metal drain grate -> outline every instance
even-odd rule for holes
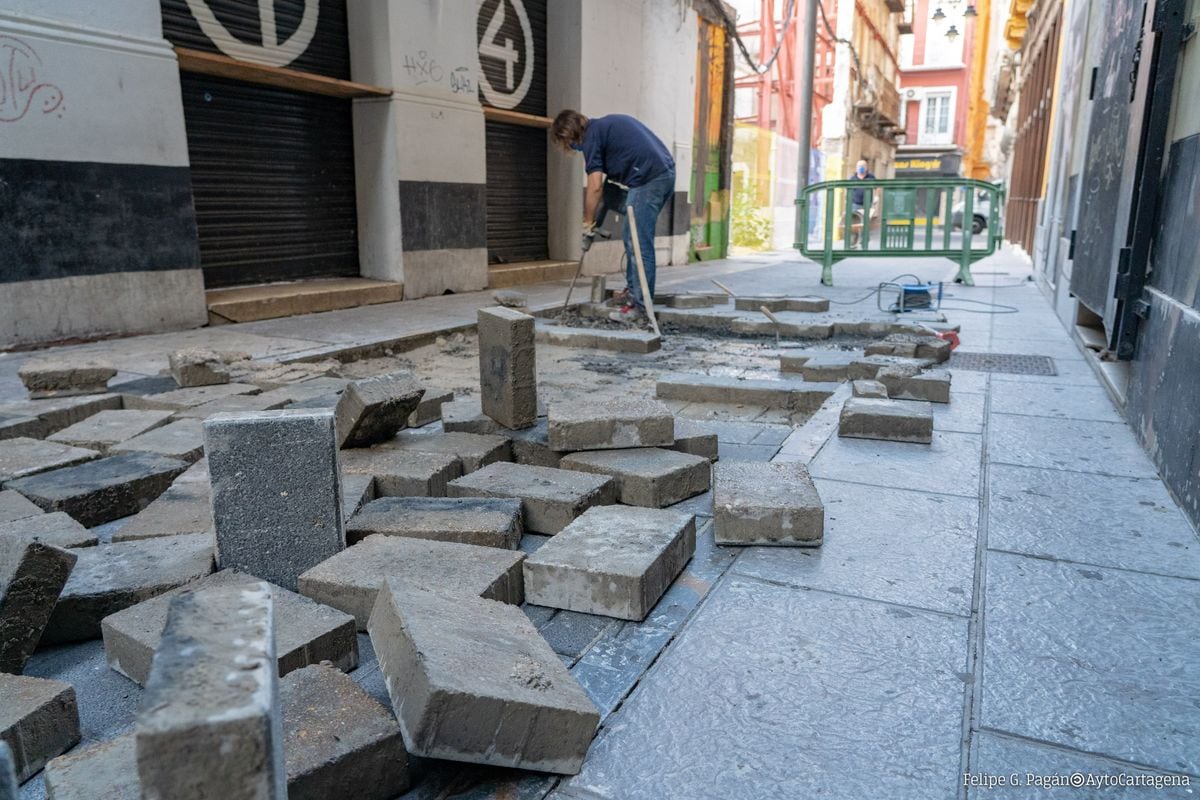
[[[949,363],[949,367],[963,370],[1028,375],[1037,375],[1052,376],[1057,374],[1053,359],[1048,356],[1016,354],[1003,354],[964,352],[953,352]]]

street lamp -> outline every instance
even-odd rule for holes
[[[959,32],[955,25],[951,24],[945,35],[948,40],[953,41],[959,36]]]
[[[946,18],[946,15],[943,11],[941,7],[938,7],[932,17],[935,22],[940,22]]]
[[[963,14],[964,18],[973,18],[977,16],[977,12],[976,8],[974,4],[968,4]]]

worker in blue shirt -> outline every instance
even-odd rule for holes
[[[659,214],[673,194],[675,186],[675,163],[667,147],[647,126],[631,116],[616,114],[590,119],[576,111],[568,109],[557,114],[551,129],[552,140],[565,151],[575,150],[583,152],[587,177],[583,222],[584,236],[591,235],[606,179],[629,189],[625,204],[633,207],[648,290],[654,296],[656,265],[654,235]],[[627,221],[623,234],[626,256],[626,290],[620,310],[611,315],[615,320],[636,322],[646,310],[638,277],[630,227]],[[613,209],[624,215],[626,209]]]

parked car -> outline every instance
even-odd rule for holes
[[[982,233],[987,227],[991,212],[990,203],[990,193],[984,190],[979,190],[972,206],[972,234]],[[963,225],[962,220],[965,209],[965,200],[961,200],[953,206],[952,217],[952,224],[954,229],[962,229]]]

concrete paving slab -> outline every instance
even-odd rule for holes
[[[0,412],[0,441],[21,437],[35,439],[40,439],[47,435],[46,425],[36,417],[5,413]]]
[[[98,543],[97,533],[89,530],[68,515],[62,512],[52,512],[24,518],[5,523],[0,523],[0,540],[15,538],[40,542],[52,546],[68,549],[94,546]]]
[[[285,400],[274,397],[263,397],[259,395],[236,395],[212,401],[175,412],[175,418],[180,419],[192,418],[206,420],[219,414],[234,413],[250,413],[283,409],[289,403]]]
[[[561,464],[563,469],[611,476],[615,480],[618,502],[627,505],[658,509],[674,504],[709,490],[711,483],[711,463],[708,458],[660,448],[645,447],[628,449],[587,451],[564,455]]]
[[[682,453],[699,456],[707,459],[711,462],[718,459],[718,435],[703,424],[697,421],[676,416],[675,423],[675,442],[672,449]]]
[[[28,539],[0,536],[0,671],[20,674],[39,641],[77,558],[72,552]]]
[[[366,474],[374,477],[376,494],[381,497],[396,496],[422,496],[441,497],[446,496],[449,483],[462,475],[462,463],[460,458],[452,454],[420,453],[377,447],[366,449],[353,449],[341,451],[339,461],[343,474]]]
[[[204,534],[212,538],[215,546],[215,530],[213,522],[210,489],[207,481],[184,481],[180,478],[144,509],[126,521],[112,536],[113,542],[132,541],[167,536],[195,534]]]
[[[473,472],[491,463],[512,460],[512,449],[509,440],[506,436],[457,432],[426,433],[415,431],[401,431],[378,446],[379,449],[389,449],[413,453],[445,454],[457,457],[462,465],[461,474]]]
[[[994,413],[989,418],[988,445],[990,458],[994,463],[1131,477],[1157,477],[1157,470],[1137,442],[1131,430],[1125,424],[1092,421],[1009,415]]]
[[[415,410],[425,391],[411,373],[399,372],[351,382],[341,393],[336,407],[339,445],[343,447],[367,447],[388,440],[406,425],[409,417]]]
[[[26,418],[36,418],[43,424],[39,436],[47,436],[70,426],[104,410],[118,410],[123,408],[123,396],[115,394],[103,394],[40,400],[32,400],[0,406],[0,412],[13,417]]]
[[[888,398],[888,392],[886,386],[878,381],[873,379],[861,379],[852,381],[852,395],[855,397],[861,397],[877,399],[884,399]]]
[[[477,316],[480,374],[480,399],[483,412],[506,428],[519,429],[535,425],[537,414],[537,391],[534,318],[525,313],[502,307],[478,309]]]
[[[0,524],[26,518],[46,514],[43,510],[28,500],[24,496],[13,490],[0,490]]]
[[[747,780],[753,780],[753,796],[847,798],[953,796],[959,784],[963,685],[958,675],[965,667],[966,621],[818,592],[806,592],[736,577],[720,584],[694,618],[601,731],[580,774],[562,785],[565,794],[610,800],[632,797],[745,797]],[[893,702],[896,695],[915,699],[912,703]],[[753,713],[732,713],[736,707]]]
[[[674,441],[674,415],[657,400],[646,398],[597,399],[577,396],[549,405],[549,444],[552,449],[561,452],[639,447],[673,446]]]
[[[1200,541],[1160,481],[1018,467],[997,464],[990,467],[988,547],[1045,558],[1200,579]]]
[[[758,379],[743,379],[727,376],[716,376],[689,374],[672,374],[659,379],[656,385],[657,396],[661,399],[684,399],[695,402],[736,403],[811,412],[817,409],[837,388],[837,384],[808,382],[790,378],[774,380]]]
[[[714,533],[717,544],[752,545],[819,546],[824,537],[824,513],[821,499],[806,467],[799,463],[756,463],[723,461],[714,467],[713,487]]]
[[[100,454],[94,449],[83,448],[52,441],[46,441],[24,437],[0,440],[0,484],[10,480],[78,464],[98,458]]]
[[[503,435],[510,437],[513,461],[519,464],[555,468],[559,467],[562,454],[551,449],[549,445],[549,425],[547,417],[540,417],[533,427],[517,431],[504,430]]]
[[[343,472],[341,476],[343,503],[343,520],[347,521],[366,504],[376,499],[375,480],[372,475],[364,474],[347,473]]]
[[[815,478],[827,478],[850,482],[978,498],[982,436],[969,434],[935,431],[930,446],[917,448],[908,443],[832,437],[811,462],[810,471]]]
[[[389,579],[371,616],[370,632],[409,752],[426,757],[569,774],[577,773],[599,722],[599,713],[523,613],[516,607],[488,600],[436,593],[406,586],[402,581]]]
[[[621,623],[613,618],[594,614],[548,608],[543,606],[532,606],[527,604],[522,608],[538,628],[540,634],[557,654],[567,657],[572,663],[595,643],[599,637]],[[538,611],[549,615],[539,626],[535,618]]]
[[[240,396],[258,395],[260,391],[258,386],[247,383],[226,383],[228,384],[181,388],[147,395],[125,395],[125,409],[151,409],[180,410],[197,407],[215,401]]]
[[[860,355],[850,352],[834,352],[832,353],[807,354],[799,356],[785,354],[780,357],[780,369],[784,372],[800,373],[805,381],[820,382],[835,382],[848,380],[850,364]]]
[[[148,431],[166,424],[170,420],[172,412],[155,410],[112,410],[101,412],[47,437],[48,441],[101,452],[106,452],[118,444]]]
[[[933,418],[930,403],[923,401],[906,401],[887,399],[851,398],[845,402],[840,415],[838,433],[841,437],[924,444],[931,443],[933,428]]]
[[[971,611],[978,513],[976,500],[822,480],[815,481],[825,508],[825,541],[819,550],[798,549],[776,550],[753,548],[744,551],[732,569],[735,573],[788,585],[831,592],[965,616]]]
[[[37,399],[105,393],[109,380],[117,374],[116,368],[100,359],[70,360],[51,356],[42,358],[37,357],[26,360],[18,370],[18,375],[28,391],[30,398]]]
[[[521,500],[525,530],[538,533],[555,534],[593,505],[606,505],[616,502],[616,485],[611,478],[568,470],[509,464],[494,464],[452,481],[446,486],[449,497],[514,497]]]
[[[192,464],[203,456],[204,441],[203,434],[203,423],[196,419],[182,419],[167,424],[114,445],[110,449],[112,453],[135,452],[146,452],[178,459]]]
[[[208,350],[191,349],[171,352],[168,356],[169,371],[180,388],[200,386],[226,384],[230,382],[230,370],[221,354]]]
[[[46,511],[64,511],[86,526],[96,526],[136,513],[165,491],[172,481],[188,467],[184,462],[146,453],[125,453],[7,482],[5,487],[17,491]]]
[[[103,797],[107,800],[142,800],[137,771],[136,737],[130,733],[107,741],[94,742],[51,760],[46,766],[44,776],[48,800],[93,800],[97,797]]]
[[[1097,386],[1087,387],[1011,381],[996,381],[991,392],[991,408],[994,413],[1030,415],[1111,422],[1123,422],[1122,418],[1105,391]]]
[[[848,379],[853,380],[875,380],[880,370],[891,366],[908,367],[916,369],[922,369],[932,366],[933,362],[928,359],[919,359],[896,356],[874,354],[859,357],[852,360],[848,370]]]
[[[1200,773],[1200,720],[1190,699],[1200,696],[1200,642],[1180,622],[1180,608],[1200,608],[1200,582],[990,552],[986,564],[987,623],[983,642],[981,726],[1168,771]]]
[[[78,558],[42,637],[42,644],[55,644],[99,638],[101,634],[101,620],[111,614],[206,575],[212,571],[212,540],[204,535],[161,537],[143,541],[99,545],[72,551]]]
[[[0,741],[8,745],[12,752],[18,782],[23,782],[42,769],[46,762],[74,746],[80,739],[79,719],[74,688],[69,684],[59,681],[0,672],[0,696],[6,700],[0,707]]]
[[[934,403],[951,403],[951,373],[946,370],[930,370],[910,376],[904,368],[886,367],[877,372],[876,380],[884,384],[890,398],[902,400],[922,400]]]
[[[347,543],[352,545],[372,534],[409,537],[514,550],[518,547],[523,531],[520,500],[513,498],[391,498],[378,499],[365,505],[346,525]]]
[[[691,557],[695,549],[695,524],[692,516],[676,512],[615,506],[591,508],[524,561],[525,590],[528,601],[537,605],[640,621],[646,616]]]
[[[304,667],[326,661],[338,669],[348,672],[354,670],[358,664],[355,621],[349,615],[277,586],[271,586],[275,610],[275,649],[280,677]],[[140,685],[144,685],[150,674],[152,658],[160,643],[172,599],[184,592],[199,591],[214,587],[254,587],[259,579],[233,570],[223,570],[151,598],[104,618],[101,625],[106,657],[110,667]]]
[[[408,421],[408,426],[412,428],[421,427],[441,419],[443,404],[454,401],[454,393],[448,390],[426,387],[425,392],[417,406],[410,415]]]
[[[539,320],[536,329],[536,342],[554,346],[584,348],[641,354],[657,351],[661,348],[661,337],[650,332],[625,330],[610,330],[594,328],[574,328],[556,325]]]
[[[442,409],[443,430],[447,432],[461,432],[481,434],[488,434],[509,433],[502,425],[483,413],[480,402],[478,398],[464,398],[444,403]]]
[[[477,596],[506,603],[520,604],[524,597],[521,567],[525,554],[521,551],[383,535],[373,535],[311,569],[299,578],[299,592],[321,603],[354,616],[359,630],[365,630],[379,590],[385,578],[393,576],[412,586],[421,586],[444,591],[451,590],[466,596]]]
[[[935,430],[979,434],[983,432],[986,405],[987,399],[986,395],[959,392],[956,388],[949,403],[935,403],[931,405]]]

